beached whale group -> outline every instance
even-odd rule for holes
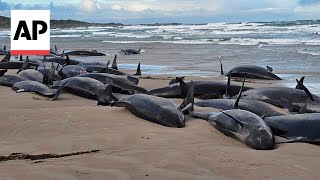
[[[139,86],[139,76],[141,76],[141,67],[139,62],[135,75],[118,70],[116,54],[110,67],[110,61],[104,62],[83,62],[69,57],[74,56],[100,56],[104,54],[96,51],[74,51],[59,53],[56,47],[50,51],[52,56],[39,59],[24,58],[20,56],[19,60],[11,60],[11,53],[5,49],[0,51],[6,56],[0,61],[0,85],[10,87],[17,92],[33,92],[48,97],[52,100],[58,100],[62,91],[86,98],[96,100],[98,105],[114,107],[123,107],[139,118],[168,127],[182,128],[186,126],[186,120],[191,117],[205,120],[223,134],[238,140],[250,147],[259,150],[270,150],[275,148],[277,143],[290,142],[303,142],[315,144],[320,144],[320,97],[311,93],[303,83],[304,77],[297,81],[296,88],[282,87],[264,87],[256,88],[245,85],[246,78],[281,80],[273,71],[271,67],[264,68],[259,66],[236,66],[225,74],[221,62],[221,75],[228,76],[228,81],[186,81],[184,77],[177,77],[171,80],[167,86],[149,90]],[[235,85],[231,83],[233,77],[242,78],[242,85]],[[139,53],[140,51],[129,49],[124,51],[126,55]],[[170,98],[184,99],[182,103],[178,106]],[[212,112],[204,112],[200,107],[212,108]],[[286,141],[277,142],[275,135],[286,139]],[[9,73],[8,69],[16,69],[16,74]]]

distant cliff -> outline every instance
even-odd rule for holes
[[[123,26],[123,24],[117,23],[90,23],[82,21],[72,20],[51,20],[50,23],[51,28],[63,28],[80,27],[97,26]],[[0,16],[0,29],[5,29],[10,28],[10,18],[2,16]]]
[[[0,28],[10,28],[10,18],[2,16],[0,16]]]

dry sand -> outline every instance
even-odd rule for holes
[[[223,135],[207,122],[187,117],[186,128],[179,129],[166,127],[137,118],[124,108],[97,106],[95,101],[84,99],[64,92],[59,100],[52,102],[44,97],[29,93],[16,93],[9,88],[0,86],[0,113],[1,117],[0,130],[0,156],[7,156],[13,153],[41,154],[46,153],[60,154],[98,149],[100,152],[54,159],[45,159],[40,161],[24,160],[16,160],[0,162],[0,179],[113,179],[223,179],[318,179],[320,174],[319,170],[320,160],[320,147],[313,145],[302,143],[282,144],[272,151],[258,151],[250,148],[238,141]],[[148,88],[165,86],[169,81],[162,78],[155,79],[141,79],[141,86]],[[174,100],[178,105],[182,100]]]

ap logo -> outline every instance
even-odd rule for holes
[[[50,10],[12,10],[11,13],[11,55],[50,55]]]

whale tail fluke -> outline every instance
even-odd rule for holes
[[[299,84],[298,82],[295,88],[296,89],[304,90],[302,89],[304,88],[300,85]],[[300,78],[299,82],[302,84],[304,83],[305,76],[304,76]]]
[[[270,72],[274,71],[272,70],[274,69],[269,66],[266,66],[266,69]]]
[[[179,83],[179,80],[178,82],[177,78],[181,78],[182,80],[186,77],[184,76],[180,76],[182,77],[179,77],[172,79],[169,81],[169,85],[177,83]]]
[[[303,85],[300,81],[296,79],[296,81],[298,84],[302,89],[303,90],[304,90],[306,94],[307,94],[311,101],[315,101],[315,100],[313,96],[308,89],[308,88]]]

